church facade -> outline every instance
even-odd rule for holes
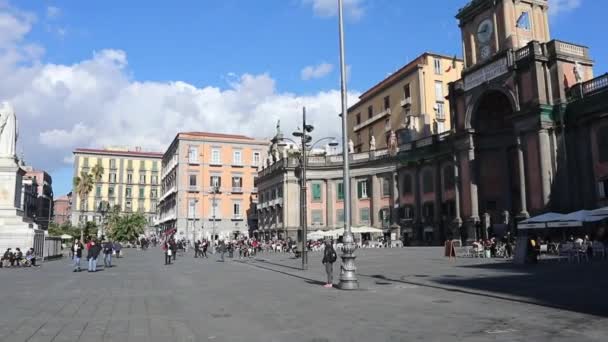
[[[593,64],[587,47],[550,38],[548,19],[548,0],[473,0],[456,14],[461,27],[464,64],[462,78],[450,84],[448,98],[451,105],[452,133],[419,157],[401,153],[399,175],[401,190],[401,208],[417,208],[417,218],[403,217],[402,223],[434,227],[432,240],[442,239],[449,235],[460,235],[465,241],[486,237],[489,225],[512,224],[514,220],[527,218],[531,215],[549,211],[564,212],[598,207],[606,202],[607,170],[606,166],[608,94],[608,75],[593,78]],[[418,227],[418,239],[424,238],[425,228]],[[422,186],[411,186],[412,180]]]
[[[376,177],[378,172],[389,180],[394,179],[395,192],[390,193],[391,202],[385,204],[372,200],[369,211],[383,220],[370,220],[369,225],[385,230],[385,237],[397,232],[403,240],[416,244],[436,244],[450,238],[460,238],[465,241],[488,237],[490,226],[496,234],[507,229],[514,229],[515,222],[537,214],[552,211],[565,213],[583,209],[592,209],[608,205],[608,73],[595,78],[589,49],[581,45],[552,39],[549,31],[548,0],[472,0],[456,14],[462,34],[463,66],[460,79],[449,83],[447,99],[450,107],[450,127],[448,131],[413,140],[400,140],[396,154],[382,149],[373,152],[382,154],[382,166],[394,168],[375,170],[379,160],[354,151],[349,157],[358,170],[367,170],[369,174],[360,173],[356,177]],[[272,174],[284,174],[290,168],[278,166],[259,174],[260,191],[264,191]],[[309,172],[325,179],[319,168],[309,159]],[[356,209],[351,216],[352,226],[363,224]],[[295,216],[291,228],[296,230],[298,223]],[[334,181],[339,182],[340,175],[336,172]],[[342,163],[333,163],[332,167],[339,168]],[[357,133],[351,129],[348,134],[352,137]],[[293,174],[292,181],[297,182],[297,174]]]

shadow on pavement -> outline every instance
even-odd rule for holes
[[[283,271],[260,265],[259,264],[243,262],[243,261],[234,260],[234,262],[237,262],[255,267],[271,271],[304,280],[309,284],[324,285],[325,283],[321,281],[297,275]],[[285,266],[283,265],[277,264],[277,265],[281,266]]]
[[[264,259],[254,259],[255,261],[264,263],[277,266],[283,267],[300,271],[302,269],[297,267],[282,264],[276,263],[271,262]]]
[[[451,275],[427,278],[419,281],[409,280],[405,277],[398,279],[392,279],[381,274],[371,275],[360,274],[360,276],[436,289],[509,301],[554,308],[604,317],[608,317],[608,298],[605,293],[608,286],[608,274],[605,263],[574,265],[566,265],[562,268],[553,266],[546,268],[541,265],[524,266],[499,263],[492,264],[457,266],[467,268],[497,269],[504,271],[519,271],[518,274],[468,277],[467,276],[455,277]]]

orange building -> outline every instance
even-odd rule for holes
[[[253,184],[266,153],[268,142],[240,135],[198,132],[178,133],[164,155],[162,161],[161,183],[162,185],[157,222],[161,230],[177,228],[177,237],[191,240],[205,238],[225,239],[248,233],[256,225],[255,209],[249,209],[257,203],[257,190]]]

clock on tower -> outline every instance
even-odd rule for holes
[[[511,48],[517,50],[533,40],[541,42],[546,42],[550,40],[548,21],[548,0],[471,0],[468,5],[462,8],[456,16],[460,23],[462,33],[465,67],[469,67],[490,59],[498,52]]]

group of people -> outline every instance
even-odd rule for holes
[[[165,256],[165,265],[170,265],[172,260],[175,261],[177,257],[178,252],[187,252],[189,242],[184,239],[176,240],[172,237],[168,237],[162,244],[161,247],[164,252]]]
[[[498,257],[507,258],[511,258],[513,254],[513,247],[514,243],[513,239],[509,233],[501,239],[494,236],[487,239],[480,239],[472,242],[472,246],[476,252],[484,253],[488,257],[494,258]]]
[[[112,267],[112,256],[114,255],[119,259],[122,248],[122,244],[108,240],[104,242],[98,241],[95,239],[89,239],[85,245],[76,238],[70,250],[73,261],[73,272],[81,272],[81,258],[82,260],[84,250],[86,249],[87,253],[86,257],[88,265],[87,272],[97,272],[97,260],[102,253],[103,255],[104,267],[108,268]]]
[[[0,268],[5,267],[27,267],[32,266],[36,267],[36,259],[35,252],[33,248],[31,248],[26,252],[25,257],[20,248],[15,248],[14,253],[11,248],[7,248],[0,260]]]

